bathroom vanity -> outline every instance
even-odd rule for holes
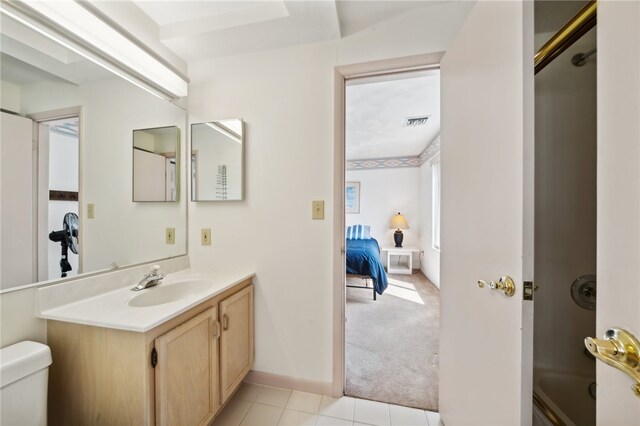
[[[49,392],[49,425],[79,424],[192,425],[208,425],[251,369],[253,362],[253,274],[191,274],[187,271],[170,275],[158,286],[136,292],[130,291],[130,286],[57,306],[46,307],[40,310],[39,316],[47,319],[48,340],[54,361],[50,371]]]

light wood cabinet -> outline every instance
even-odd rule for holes
[[[221,386],[221,395],[223,404],[229,398],[252,367],[253,361],[253,287],[247,287],[219,303],[222,329],[220,346]]]
[[[53,425],[85,424],[98,425],[208,425],[253,366],[253,288],[251,278],[233,287],[145,333],[112,329],[51,320],[47,321],[48,341],[54,361],[49,370],[48,424]]]
[[[219,381],[218,366],[218,348],[219,326],[216,307],[211,307],[190,320],[155,339],[157,362],[155,369],[156,425],[168,426],[173,425],[207,425],[213,418],[220,405],[218,386]]]

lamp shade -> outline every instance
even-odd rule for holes
[[[407,222],[405,217],[399,212],[393,216],[391,221],[390,228],[393,229],[409,229],[409,226]]]

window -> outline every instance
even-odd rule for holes
[[[441,167],[440,158],[433,159],[432,166],[432,244],[433,248],[439,251],[440,249],[440,223],[441,181]]]

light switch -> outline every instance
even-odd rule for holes
[[[324,201],[322,200],[316,200],[312,201],[312,219],[317,220],[323,220],[324,218]]]
[[[175,244],[175,228],[166,228],[166,244]]]
[[[87,203],[87,216],[90,220],[91,219],[95,218],[95,208],[93,203],[89,203],[88,205]]]
[[[202,228],[201,231],[201,245],[205,246],[209,246],[212,244],[211,237],[211,229],[209,228]]]

